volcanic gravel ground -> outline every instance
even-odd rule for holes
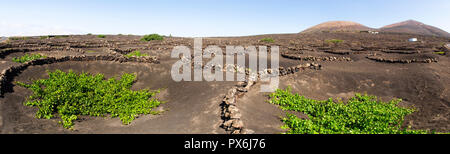
[[[164,41],[141,42],[139,36],[126,35],[118,36],[107,36],[103,39],[87,35],[61,38],[40,39],[39,37],[25,40],[17,40],[0,43],[0,71],[3,77],[0,83],[3,95],[0,99],[0,133],[131,133],[172,134],[186,133],[201,134],[213,134],[232,133],[221,127],[227,119],[224,115],[223,99],[231,89],[237,86],[239,82],[176,82],[172,80],[170,72],[172,65],[180,59],[169,56],[175,46],[184,45],[192,49],[194,41],[190,38],[166,37]],[[281,54],[290,56],[280,56],[280,67],[287,68],[301,66],[309,66],[280,77],[280,89],[291,87],[293,91],[309,98],[324,100],[330,98],[347,100],[356,93],[365,93],[376,96],[385,101],[395,98],[403,98],[402,106],[414,106],[418,111],[406,117],[405,125],[410,125],[414,129],[436,130],[442,132],[450,132],[450,63],[448,49],[443,56],[432,53],[446,49],[443,45],[450,43],[450,39],[445,38],[400,34],[381,34],[377,35],[353,33],[317,33],[315,34],[279,34],[229,38],[225,37],[203,38],[203,49],[210,45],[218,45],[225,53],[225,46],[230,45],[251,46],[279,46]],[[15,85],[15,81],[28,82],[47,77],[46,70],[57,70],[94,73],[103,73],[107,78],[119,76],[123,73],[137,73],[137,80],[131,89],[136,90],[148,88],[153,90],[162,89],[156,97],[160,100],[166,102],[156,109],[164,112],[159,115],[141,115],[129,125],[122,125],[118,118],[81,116],[75,123],[74,130],[66,130],[59,124],[57,116],[51,120],[34,118],[37,108],[24,106],[23,102],[31,95],[31,91]],[[240,132],[267,133],[281,133],[285,131],[280,128],[283,124],[280,118],[286,114],[276,106],[269,103],[268,93],[259,92],[262,83],[258,82],[236,99],[236,107],[242,115],[240,119],[243,123],[239,123]],[[9,74],[5,71],[23,65],[18,63],[12,62],[12,58],[22,56],[27,53],[39,53],[48,57],[81,56],[113,56],[107,60],[75,61],[71,60],[49,64],[34,64]],[[147,54],[159,61],[134,61],[124,62],[116,59],[136,49]],[[269,37],[273,38],[275,43],[265,43],[258,40]],[[326,43],[331,39],[340,39],[344,41],[338,44]],[[408,38],[419,38],[419,42],[407,42]],[[296,113],[299,117],[308,118],[301,113]],[[296,55],[301,58],[288,58]]]

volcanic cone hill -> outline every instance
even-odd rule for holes
[[[378,29],[369,27],[355,22],[349,21],[333,21],[322,23],[318,25],[314,26],[303,31],[300,33],[334,32],[350,32],[373,31],[377,31],[385,33],[407,34],[422,35],[430,36],[445,37],[450,37],[450,33],[436,27],[432,26],[413,20],[405,21],[389,25]]]
[[[363,31],[374,30],[374,29],[355,22],[347,21],[332,21],[328,22],[322,23],[321,24],[314,26],[302,32],[302,33],[306,33],[325,32],[344,31],[352,31],[356,32]]]
[[[233,59],[233,63],[224,63],[210,66],[212,58],[204,58],[199,62],[190,60],[184,56],[173,58],[172,51],[178,46],[185,46],[191,51],[196,48],[195,38],[171,37],[163,36],[162,40],[144,41],[145,36],[129,35],[105,35],[101,38],[97,35],[35,36],[9,37],[7,41],[0,44],[0,134],[243,134],[279,134],[288,131],[282,127],[295,119],[284,122],[283,118],[292,114],[303,119],[327,119],[320,117],[312,117],[318,112],[310,113],[282,109],[279,105],[271,103],[271,93],[261,93],[261,87],[269,84],[260,80],[262,76],[279,74],[279,90],[292,89],[288,95],[281,93],[272,96],[290,96],[297,94],[305,99],[298,98],[295,106],[307,101],[310,106],[316,106],[312,102],[332,103],[330,99],[346,102],[359,94],[366,94],[377,97],[382,102],[401,99],[398,106],[417,109],[412,113],[400,118],[385,118],[387,109],[380,110],[383,121],[403,121],[401,129],[435,131],[441,133],[450,132],[450,61],[449,38],[411,34],[385,33],[377,29],[378,34],[357,31],[372,29],[354,22],[329,22],[307,30],[315,33],[274,34],[232,37],[206,37],[202,39],[202,47],[216,46],[225,52],[228,46],[258,47],[259,50],[267,46],[267,55],[257,54],[256,59],[266,61],[270,69],[259,69],[256,76],[250,75],[250,56],[245,55],[245,65],[237,63],[239,56],[223,52],[223,59]],[[58,99],[61,104],[81,100],[99,100],[94,103],[103,103],[112,102],[128,91],[157,90],[153,98],[163,103],[150,111],[160,114],[138,114],[129,125],[124,125],[122,121],[106,114],[102,117],[74,114],[65,116],[67,126],[73,124],[73,130],[67,129],[59,122],[58,111],[53,112],[55,116],[48,119],[36,117],[39,106],[29,106],[25,104],[35,92],[24,86],[40,81],[47,83],[51,79],[49,72],[57,72],[90,73],[82,78],[77,75],[71,75],[69,80],[65,80],[67,75],[62,74],[52,85],[65,85],[63,81],[72,81],[83,86],[70,86],[70,92],[61,92],[54,88],[49,88],[47,94],[56,94],[64,97],[48,97]],[[222,71],[225,79],[227,73],[235,74],[239,72],[245,73],[246,81],[176,81],[172,78],[173,66],[180,62],[191,66],[191,76],[195,68],[206,70]],[[122,76],[126,73],[135,75],[135,81],[130,77],[122,81],[134,81],[131,87],[127,84],[109,84],[106,80]],[[279,68],[273,68],[271,56],[274,45],[279,47]],[[109,87],[127,90],[115,95],[109,95]],[[138,96],[120,99],[116,102],[140,101]],[[100,102],[97,92],[112,101]],[[100,75],[104,77],[91,80],[91,75]],[[329,31],[331,30],[356,30],[356,32]],[[408,42],[409,38],[419,38],[417,42]],[[95,87],[86,81],[91,81],[101,86]],[[357,113],[361,110],[341,108]],[[192,53],[186,57],[196,57],[196,53]],[[358,97],[365,102],[369,97]],[[250,77],[258,78],[254,83]],[[360,109],[373,110],[364,106]],[[69,100],[65,96],[74,96]],[[320,32],[323,29],[331,32]],[[336,117],[346,118],[342,115]],[[342,120],[332,119],[338,122]]]
[[[422,35],[426,35],[444,37],[450,37],[450,33],[436,27],[428,25],[425,24],[414,20],[408,20],[406,21],[397,23],[382,27],[382,28],[379,29],[384,32],[403,33],[415,34]]]

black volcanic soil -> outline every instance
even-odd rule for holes
[[[442,51],[443,45],[448,44],[450,39],[406,34],[382,34],[376,35],[361,33],[315,33],[313,34],[281,34],[226,38],[227,37],[204,38],[203,49],[208,45],[217,45],[225,51],[225,45],[251,45],[280,46],[281,54],[320,58],[348,58],[352,61],[327,61],[297,60],[280,57],[280,66],[289,67],[313,62],[322,65],[322,70],[306,70],[280,77],[280,88],[292,87],[293,91],[314,99],[341,98],[345,100],[357,93],[368,93],[386,101],[393,98],[400,98],[404,100],[400,105],[416,107],[417,111],[406,118],[405,123],[415,129],[424,129],[450,132],[450,90],[450,62],[448,54],[438,55],[433,51]],[[106,36],[105,40],[92,36],[71,36],[67,38],[34,39],[11,41],[7,44],[0,42],[0,72],[18,64],[11,61],[13,57],[24,55],[23,49],[28,49],[26,53],[40,53],[50,57],[73,55],[108,55],[112,51],[126,51],[139,50],[159,59],[159,64],[131,62],[122,63],[109,61],[70,61],[43,65],[31,66],[12,78],[5,86],[14,85],[15,81],[27,82],[46,77],[46,70],[60,69],[66,71],[71,69],[77,72],[102,73],[108,77],[119,76],[125,72],[138,74],[137,81],[133,86],[135,90],[147,88],[163,90],[157,97],[165,103],[158,110],[167,110],[160,115],[149,115],[141,116],[127,126],[122,125],[119,119],[83,117],[75,122],[75,131],[65,130],[57,122],[58,118],[47,120],[34,118],[35,108],[23,106],[23,102],[32,92],[24,88],[15,85],[0,98],[0,133],[135,133],[166,134],[191,133],[198,134],[229,133],[222,128],[221,105],[223,97],[238,82],[176,82],[171,79],[170,70],[172,66],[178,59],[170,58],[171,49],[179,44],[192,48],[193,40],[189,38],[168,37],[163,41],[141,42],[138,36],[122,36]],[[253,130],[257,133],[283,133],[280,117],[286,114],[268,101],[268,94],[259,92],[259,82],[244,95],[238,98],[237,106],[242,114],[242,119],[245,128]],[[367,58],[374,55],[387,59],[409,60],[414,59],[425,59],[425,62],[395,63],[378,61]],[[275,43],[265,43],[258,40],[268,37],[274,38]],[[325,43],[330,39],[340,39],[345,41],[339,44]],[[407,42],[410,37],[417,37],[420,42]],[[437,59],[437,62],[426,63],[426,59]],[[306,117],[300,113],[295,113],[301,116]]]
[[[166,103],[160,106],[159,110],[168,110],[160,115],[154,116],[142,116],[137,119],[130,125],[126,126],[122,125],[119,119],[82,117],[84,119],[76,123],[74,132],[61,129],[57,124],[57,119],[47,120],[37,119],[33,117],[36,110],[30,107],[25,107],[22,103],[27,96],[31,95],[31,91],[21,87],[15,86],[13,93],[7,93],[2,101],[1,111],[3,118],[2,133],[162,133],[166,134],[181,133],[224,133],[224,130],[219,127],[220,117],[219,104],[217,104],[218,97],[217,93],[224,93],[235,83],[231,82],[212,83],[202,82],[184,82],[176,83],[171,79],[169,69],[165,67],[171,65],[147,64],[120,64],[112,62],[65,62],[61,63],[41,66],[34,66],[30,67],[15,78],[15,81],[29,82],[34,79],[47,78],[46,70],[52,70],[59,69],[65,71],[72,70],[76,72],[88,72],[94,74],[102,73],[108,78],[121,75],[123,73],[137,73],[138,80],[131,89],[135,90],[148,88],[153,90],[162,89],[161,93],[156,96]]]
[[[319,71],[300,72],[290,76],[281,77],[281,81],[280,88],[286,88],[290,86],[294,92],[313,99],[324,100],[330,98],[347,100],[356,93],[365,93],[376,96],[384,101],[388,101],[394,98],[400,98],[404,101],[399,105],[410,106],[414,106],[418,111],[406,117],[405,124],[411,125],[413,129],[425,129],[443,131],[448,131],[450,128],[450,114],[449,105],[450,94],[448,90],[450,70],[442,71],[443,65],[448,69],[449,62],[442,62],[443,64],[430,64],[426,66],[419,64],[389,64],[379,63],[365,60],[356,62],[351,65],[344,63],[323,63],[323,69]],[[259,88],[253,88],[246,96],[242,98],[241,108],[243,112],[244,122],[249,128],[254,130],[258,133],[280,133],[279,127],[282,123],[279,117],[286,115],[281,110],[267,103],[268,99],[268,93],[259,93]]]

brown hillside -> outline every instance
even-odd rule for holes
[[[349,21],[329,21],[331,22],[326,22],[312,27],[302,32],[303,33],[312,33],[316,32],[333,31],[360,31],[373,30],[373,28],[368,27],[358,23]]]
[[[427,25],[423,23],[416,21],[412,20],[408,20],[403,22],[397,23],[380,28],[380,30],[384,32],[403,33],[415,34],[424,35],[436,36],[445,37],[450,37],[449,33],[443,30],[433,26]]]

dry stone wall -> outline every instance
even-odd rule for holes
[[[248,81],[238,83],[238,84],[227,92],[222,101],[222,116],[223,122],[221,126],[223,128],[228,132],[232,134],[251,134],[256,133],[252,130],[246,128],[242,119],[242,115],[238,107],[238,98],[243,96],[249,91],[251,87],[255,85],[256,81],[246,80]],[[322,69],[322,65],[315,63],[308,63],[304,64],[286,68],[280,67],[278,71],[274,73],[274,70],[269,69],[265,71],[258,73],[258,79],[262,75],[275,73],[279,75],[279,76],[283,76],[296,73],[302,70],[309,69],[318,70]],[[248,76],[249,74],[247,71],[246,73]]]
[[[371,55],[366,57],[367,58],[378,62],[395,63],[402,63],[406,64],[413,63],[429,63],[438,62],[438,60],[437,58],[433,58],[417,59],[416,58],[410,59],[406,59],[392,58],[388,58],[375,55]]]
[[[31,61],[23,63],[20,65],[15,65],[8,68],[4,70],[0,73],[0,96],[4,96],[2,95],[7,91],[6,89],[11,87],[9,87],[5,86],[11,81],[14,76],[27,68],[27,67],[35,65],[39,65],[50,64],[59,62],[72,61],[114,61],[122,63],[125,62],[131,62],[150,63],[154,63],[158,64],[159,60],[155,57],[142,57],[138,58],[134,57],[129,58],[121,55],[113,54],[111,55],[101,55],[89,56],[85,55],[77,56],[50,57]]]
[[[342,57],[328,56],[322,57],[308,56],[304,56],[288,54],[282,54],[282,57],[290,59],[305,61],[349,61],[349,62],[353,60],[349,57]]]

